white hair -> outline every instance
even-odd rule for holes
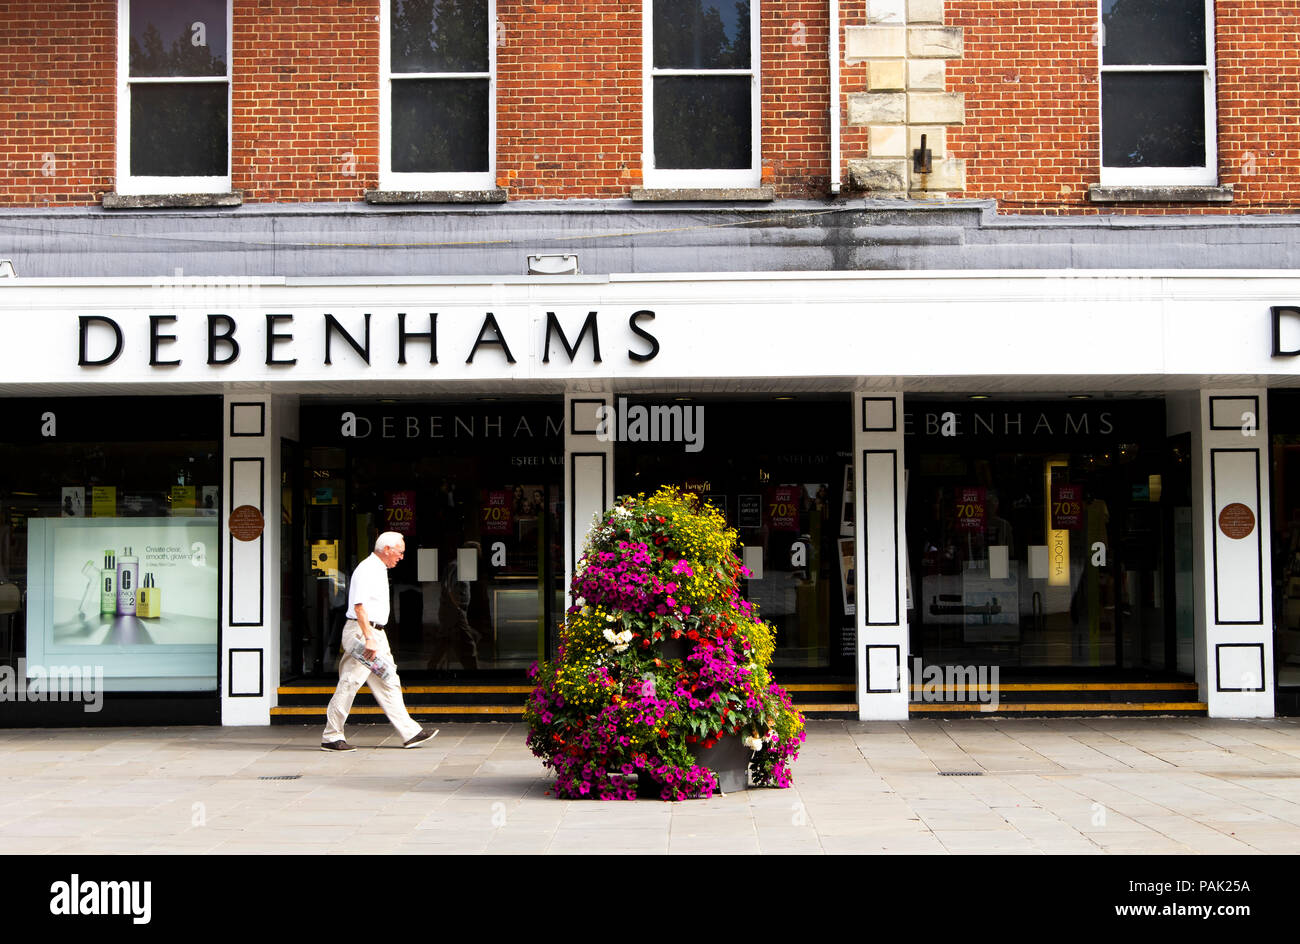
[[[394,547],[400,544],[404,544],[404,536],[398,532],[390,531],[386,531],[377,536],[374,546],[374,551],[380,551],[390,547]]]

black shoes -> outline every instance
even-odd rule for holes
[[[350,745],[344,740],[328,742],[321,742],[321,751],[343,752],[354,751],[356,748]]]
[[[436,729],[432,731],[422,730],[404,743],[402,748],[412,748],[421,746],[425,742],[430,740],[438,734],[440,729]]]

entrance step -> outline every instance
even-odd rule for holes
[[[1192,681],[1158,682],[1065,682],[1005,683],[998,685],[996,706],[988,692],[948,685],[912,685],[909,712],[913,717],[938,716],[987,716],[993,714],[1021,716],[1102,715],[1133,716],[1156,715],[1206,716],[1208,708],[1206,703],[1198,701],[1198,685]]]
[[[531,686],[526,684],[452,684],[403,685],[403,696],[408,712],[417,720],[446,721],[521,721]],[[854,685],[850,683],[797,683],[785,685],[798,709],[811,718],[856,719],[858,715]],[[334,685],[309,683],[281,685],[277,690],[279,705],[271,709],[271,723],[290,724],[324,722],[326,708],[334,690]],[[349,719],[359,723],[387,721],[367,685],[358,691]]]

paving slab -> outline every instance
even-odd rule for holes
[[[351,739],[360,749],[343,755],[320,752],[316,726],[54,729],[0,731],[0,854],[576,854],[591,853],[712,854],[1294,854],[1300,851],[1300,721],[1293,719],[978,719],[895,722],[813,721],[791,790],[751,790],[685,803],[570,801],[548,795],[553,780],[524,744],[525,729],[519,724],[445,724],[435,744],[408,752],[380,725],[356,725]],[[976,776],[939,776],[956,769]]]

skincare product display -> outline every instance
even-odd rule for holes
[[[117,577],[117,615],[137,615],[137,594],[139,575],[139,560],[132,553],[132,547],[126,547],[122,556],[117,559],[116,571]]]
[[[104,553],[104,565],[100,573],[99,585],[100,589],[100,615],[114,615],[117,611],[117,584],[115,552],[107,549]]]
[[[160,613],[161,596],[160,589],[155,585],[153,573],[146,573],[138,593],[137,606],[137,616],[141,618],[160,618]]]

